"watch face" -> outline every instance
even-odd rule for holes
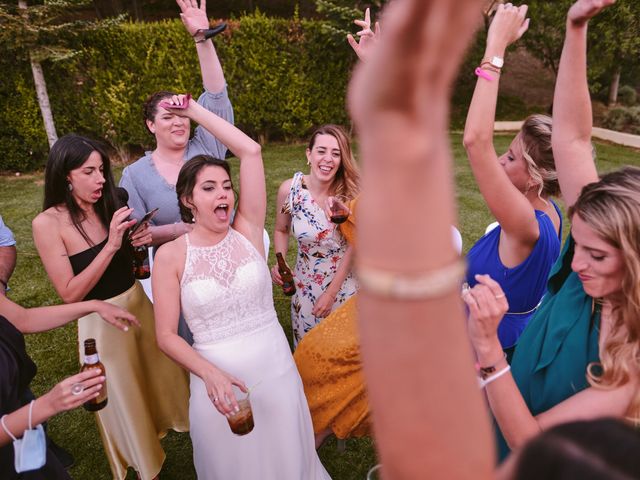
[[[494,66],[498,68],[502,68],[504,62],[503,58],[497,56],[493,56],[490,61],[490,63]]]

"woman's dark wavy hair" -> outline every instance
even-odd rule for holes
[[[519,454],[516,464],[514,480],[640,480],[640,433],[631,426],[617,419],[599,419],[587,421],[578,421],[560,425],[542,433],[526,444]]]
[[[231,170],[228,162],[208,155],[197,155],[185,163],[180,170],[176,184],[176,192],[178,199],[181,218],[184,223],[193,223],[194,218],[191,209],[185,202],[192,197],[198,173],[204,168],[210,166],[220,167],[225,170],[231,180]],[[236,204],[238,200],[238,195],[234,188]]]
[[[171,91],[161,90],[150,95],[145,101],[143,105],[143,121],[145,128],[149,133],[153,134],[147,125],[147,121],[153,122],[157,113],[158,109],[158,105],[161,101],[173,96],[177,94]]]
[[[92,153],[96,152],[101,156],[103,165],[103,174],[105,181],[100,199],[94,205],[94,209],[103,225],[108,229],[113,214],[118,207],[118,203],[115,184],[112,173],[109,158],[104,148],[100,143],[79,135],[69,134],[57,140],[49,153],[45,173],[45,188],[43,206],[43,211],[53,207],[63,207],[67,209],[73,224],[90,246],[95,246],[82,227],[82,222],[87,219],[85,214],[78,204],[69,188],[68,176],[71,171],[81,167]]]

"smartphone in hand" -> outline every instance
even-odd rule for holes
[[[131,228],[130,232],[129,237],[133,236],[138,230],[151,221],[156,214],[160,208],[156,208],[146,213],[142,219],[141,219]]]

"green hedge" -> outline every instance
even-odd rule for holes
[[[155,23],[126,23],[76,35],[69,31],[67,40],[78,53],[69,59],[58,62],[46,61],[43,65],[58,135],[74,132],[105,140],[122,154],[150,147],[154,141],[144,127],[141,116],[142,103],[150,93],[163,89],[200,93],[202,89],[199,66],[193,42],[177,19]],[[294,139],[306,136],[312,127],[325,123],[349,124],[345,104],[345,92],[355,57],[346,41],[335,37],[322,21],[272,18],[256,13],[229,22],[230,28],[215,40],[228,83],[237,125],[261,141]],[[4,99],[0,117],[0,171],[25,171],[42,168],[46,159],[48,147],[34,89],[29,65],[14,58],[11,50],[0,44],[0,66],[5,77],[0,84],[0,96]],[[462,69],[454,97],[453,121],[456,128],[462,124],[475,80],[473,68],[479,57],[484,40],[481,33]]]
[[[200,72],[193,42],[180,22],[176,20],[156,23],[128,23],[87,33],[80,37],[70,35],[68,40],[79,53],[70,60],[59,62],[47,62],[43,65],[58,135],[76,132],[103,139],[120,151],[150,146],[153,140],[144,128],[141,118],[141,105],[149,94],[159,89],[171,89],[199,94],[202,90]],[[330,122],[347,123],[344,105],[345,90],[354,57],[346,42],[336,44],[319,21],[276,19],[257,13],[232,22],[229,31],[216,39],[216,46],[223,65],[235,111],[237,124],[254,136],[263,139],[287,139],[303,136],[315,125]],[[48,149],[29,67],[3,54],[0,63],[6,81],[0,82],[0,95],[7,100],[0,112],[0,170],[26,170],[42,167]]]

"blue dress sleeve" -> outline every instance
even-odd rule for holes
[[[225,159],[227,147],[208,131],[201,126],[197,126],[195,130],[194,137],[190,140],[186,160],[190,159],[198,155],[209,155],[219,159]],[[228,96],[226,85],[221,92],[213,93],[206,91],[199,97],[198,103],[205,108],[230,123],[234,125],[234,115],[232,106]]]

